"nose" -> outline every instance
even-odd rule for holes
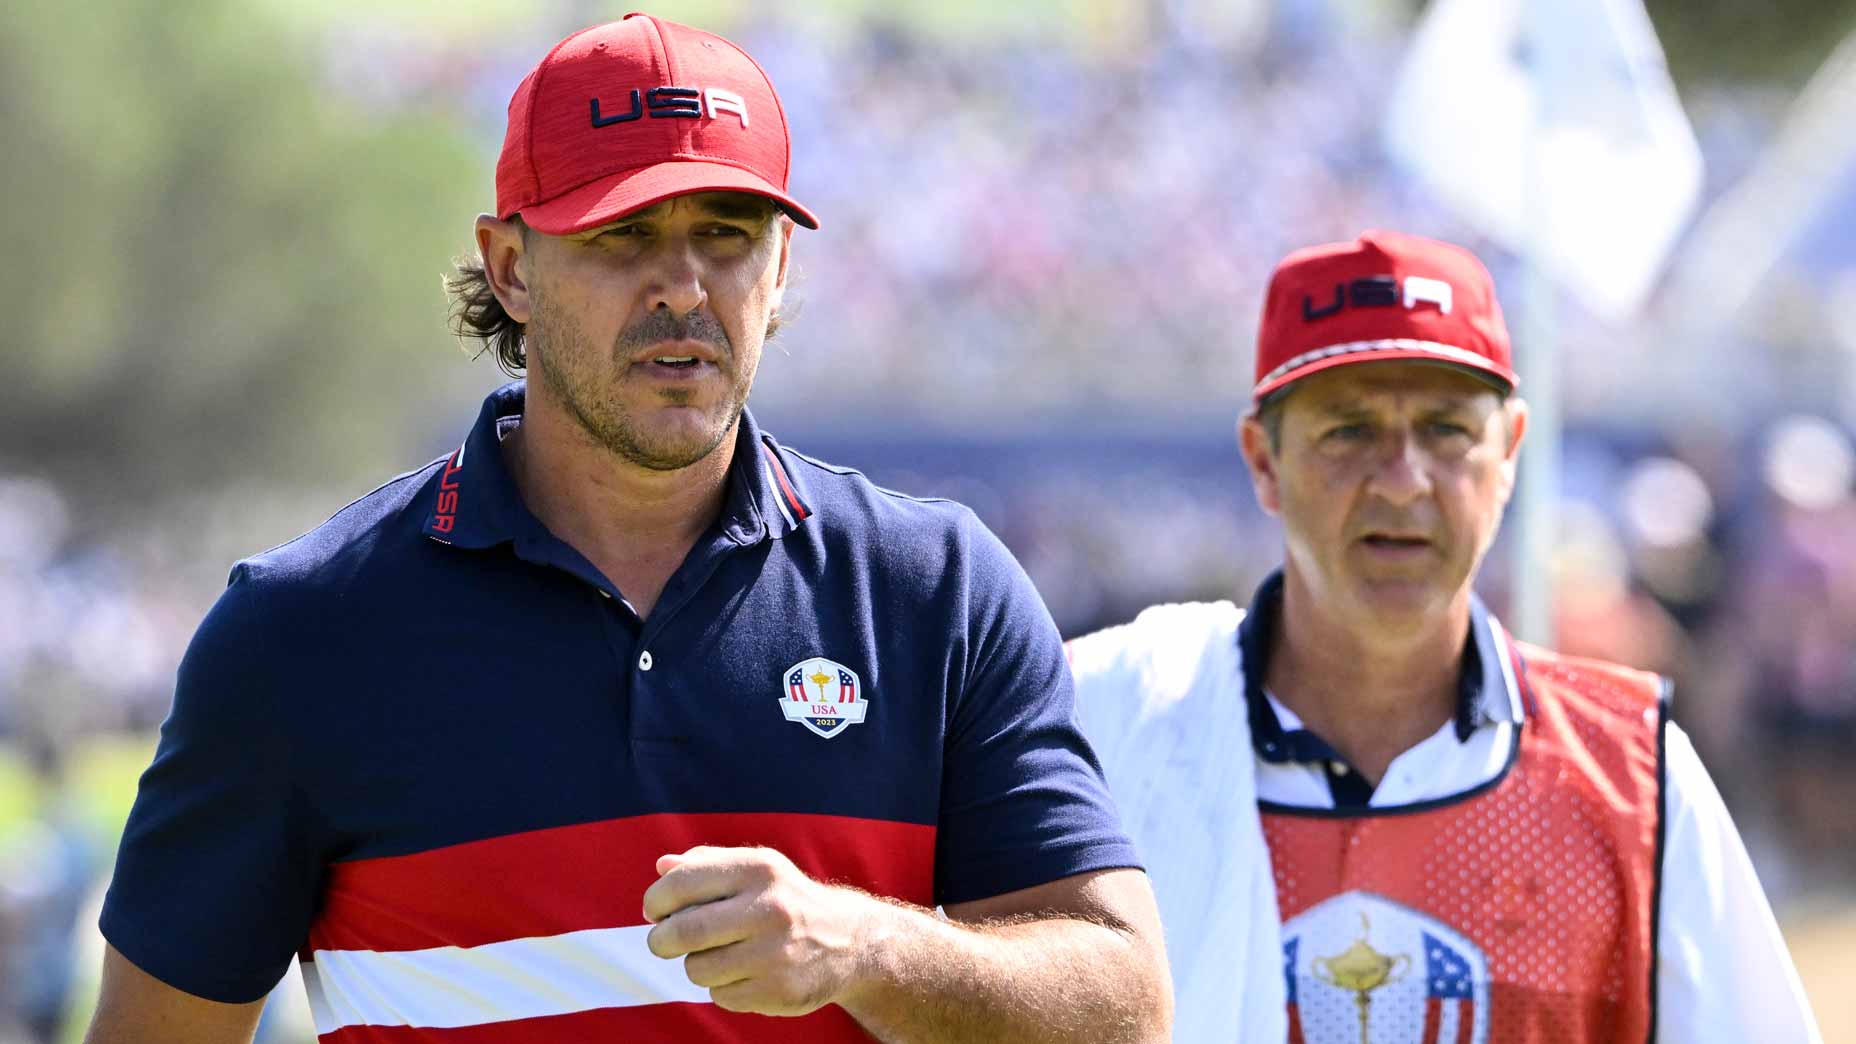
[[[1431,494],[1433,486],[1427,454],[1413,432],[1399,431],[1386,435],[1374,462],[1368,480],[1368,492],[1394,505],[1403,506],[1417,501]]]
[[[703,283],[701,260],[692,242],[686,237],[675,237],[673,242],[665,244],[660,253],[660,263],[654,267],[652,281],[648,288],[649,306],[652,310],[663,308],[680,317],[689,315],[705,305],[707,296]]]

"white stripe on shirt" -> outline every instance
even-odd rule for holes
[[[789,527],[796,527],[797,523],[787,506],[781,493],[780,488],[767,460],[763,457],[761,464],[763,473],[769,486],[774,489],[773,501]]]
[[[708,991],[688,981],[681,960],[662,960],[649,952],[645,939],[651,924],[504,941],[466,948],[451,946],[412,951],[317,950],[302,971],[319,1036],[353,1025],[409,1026],[447,1028],[573,1013],[595,1009],[677,1002],[710,1002]]]

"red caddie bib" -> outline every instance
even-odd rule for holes
[[[1665,686],[1655,675],[1512,643],[1527,714],[1510,766],[1490,784],[1443,801],[1389,809],[1311,810],[1263,804],[1263,819],[1282,914],[1290,1044],[1566,1044],[1647,1041],[1653,1025],[1654,928],[1661,831],[1661,746]]]

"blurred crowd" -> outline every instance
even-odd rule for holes
[[[806,451],[866,470],[886,485],[968,501],[1021,557],[1067,635],[1120,621],[1155,600],[1245,598],[1278,557],[1275,530],[1253,504],[1230,433],[1245,392],[1256,311],[1272,263],[1289,249],[1385,224],[1457,240],[1478,248],[1507,287],[1517,263],[1441,212],[1385,160],[1377,135],[1409,23],[1342,17],[1320,0],[1285,0],[1217,13],[1218,4],[1130,5],[1139,15],[1058,46],[1014,37],[950,42],[877,20],[822,35],[764,14],[731,29],[779,84],[796,141],[794,189],[825,221],[798,253],[800,312],[765,363],[754,406],[763,424]],[[1692,376],[1659,390],[1679,403],[1628,415],[1593,408],[1615,400],[1613,361],[1655,350],[1653,325],[1605,326],[1568,304],[1557,326],[1570,401],[1558,549],[1553,565],[1560,647],[1665,672],[1677,679],[1676,707],[1722,784],[1777,900],[1856,887],[1856,771],[1843,754],[1856,742],[1856,402],[1760,379],[1728,393],[1723,374]],[[51,1040],[71,986],[71,943],[82,906],[106,876],[127,794],[86,801],[65,783],[70,762],[97,736],[148,736],[164,716],[179,655],[233,560],[306,529],[383,475],[324,491],[254,477],[222,488],[177,490],[127,523],[90,517],[98,491],[75,479],[0,473],[0,896],[0,1040]],[[327,78],[362,106],[422,109],[468,124],[483,141],[484,184],[513,80],[562,23],[496,50],[355,27],[326,42]],[[1720,93],[1698,106],[1697,127],[1716,173],[1744,171],[1770,117],[1769,97]],[[432,439],[405,457],[452,442],[476,407],[454,399],[421,419]],[[1482,585],[1498,612],[1509,600],[1512,572],[1499,546]],[[1790,343],[1834,345],[1848,330],[1789,331]],[[1697,425],[1707,395],[1735,402]]]

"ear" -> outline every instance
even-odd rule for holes
[[[1528,414],[1527,402],[1517,397],[1510,397],[1501,407],[1502,421],[1505,425],[1507,444],[1501,467],[1502,499],[1505,504],[1514,489],[1519,451],[1527,428]]]
[[[796,225],[791,219],[784,219],[779,222],[782,228],[779,240],[779,255],[776,279],[771,296],[771,309],[776,312],[781,304],[788,278],[791,242]]]
[[[1270,515],[1280,517],[1281,503],[1278,463],[1273,455],[1267,431],[1254,412],[1245,415],[1238,422],[1237,432],[1240,451],[1248,468],[1256,498],[1260,506]]]
[[[530,321],[532,309],[526,273],[529,266],[523,263],[527,251],[522,228],[513,221],[501,220],[490,214],[480,214],[475,221],[475,236],[486,277],[493,292],[511,319],[524,325]]]

